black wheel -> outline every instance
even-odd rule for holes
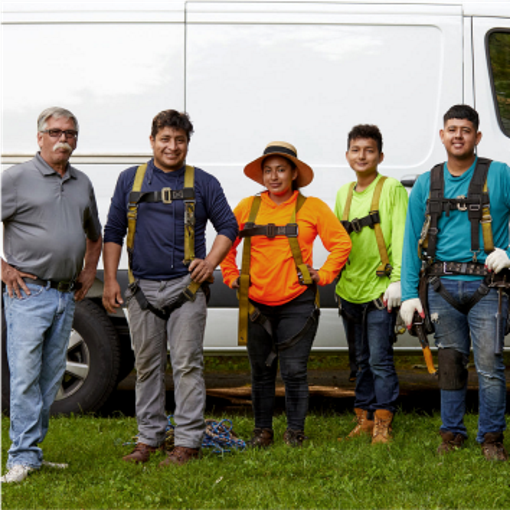
[[[51,414],[62,414],[94,412],[100,408],[115,388],[117,383],[120,364],[120,355],[119,340],[115,329],[103,309],[91,301],[87,299],[77,304],[67,352],[67,358],[66,369],[61,386],[51,409]],[[2,330],[2,412],[9,413],[9,373],[5,345],[6,333],[4,320]]]

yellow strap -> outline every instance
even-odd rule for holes
[[[188,265],[194,260],[195,256],[195,200],[184,201],[185,214],[184,219],[184,259],[183,261],[184,265]],[[186,164],[184,179],[184,188],[194,188],[194,167]]]
[[[238,345],[247,345],[248,331],[248,324],[249,306],[248,293],[250,281],[251,245],[251,237],[245,237],[243,243],[243,250],[241,270],[238,293],[239,305],[238,340]],[[261,196],[255,196],[252,203],[248,221],[248,223],[254,223],[261,203]]]
[[[126,242],[128,253],[128,276],[130,284],[134,283],[134,278],[131,267],[131,256],[133,251],[136,228],[137,215],[138,205],[136,204],[132,205],[128,203],[128,211],[127,215],[128,221],[128,230]],[[147,168],[147,164],[143,164],[138,167],[135,176],[132,191],[137,192],[141,191],[142,185]]]
[[[290,247],[294,260],[298,273],[301,277],[300,280],[302,284],[307,285],[311,285],[313,282],[306,264],[303,263],[301,250],[298,241],[297,237],[289,237],[288,239]],[[296,223],[296,217],[297,213],[305,203],[306,199],[300,192],[297,197],[296,206],[292,212],[290,223]]]
[[[484,249],[485,253],[489,253],[494,250],[494,246],[491,222],[492,224],[492,218],[490,212],[490,202],[483,207],[482,212],[482,216],[481,223],[483,239]],[[487,179],[486,179],[483,190],[486,194],[488,189],[487,183]]]
[[[378,276],[388,276],[387,272],[391,268],[385,242],[380,223],[374,224],[374,230],[378,247],[381,260],[381,264],[376,271]],[[387,177],[381,177],[376,186],[374,192],[371,205],[371,211],[379,211],[379,203],[381,192]]]
[[[350,183],[350,184],[347,197],[343,213],[342,221],[349,221],[349,214],[353,196],[353,191],[356,184],[356,182],[355,182]]]

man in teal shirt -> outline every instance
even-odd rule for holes
[[[464,421],[470,346],[472,340],[474,357],[479,383],[479,419],[477,440],[481,445],[484,456],[489,460],[507,460],[508,456],[503,446],[503,432],[506,428],[505,418],[506,398],[505,368],[501,353],[508,306],[508,297],[490,286],[492,280],[497,280],[510,265],[509,234],[510,206],[510,169],[507,164],[478,158],[475,149],[481,139],[478,113],[468,105],[455,105],[444,116],[444,127],[439,133],[447,153],[447,161],[419,177],[411,192],[405,234],[402,275],[402,300],[401,314],[407,326],[411,328],[415,311],[425,318],[424,308],[426,296],[438,349],[439,385],[441,393],[442,442],[437,451],[441,454],[448,453],[462,446],[468,436]],[[420,298],[418,291],[422,262],[427,269],[424,281],[428,286]],[[426,227],[422,238],[422,229],[426,217],[432,219],[426,236]],[[476,181],[480,182],[477,203],[472,185]],[[481,211],[479,219],[473,222],[471,211]],[[418,256],[417,248],[420,240],[422,248],[422,260]],[[482,187],[486,184],[489,202]]]
[[[339,299],[345,330],[350,344],[354,345],[358,369],[356,378],[355,409],[357,424],[348,437],[355,437],[363,434],[372,435],[372,443],[387,443],[391,438],[393,416],[395,412],[399,388],[393,357],[394,329],[400,301],[400,271],[405,219],[408,200],[407,192],[397,180],[381,176],[378,172],[378,165],[383,161],[382,136],[378,128],[372,125],[358,125],[353,128],[348,136],[347,161],[356,174],[356,182],[345,185],[338,192],[335,207],[335,213],[351,236],[352,248],[349,260],[342,273],[336,289]]]

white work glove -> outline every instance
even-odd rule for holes
[[[401,300],[401,284],[399,280],[390,284],[386,290],[383,297],[383,303],[387,308],[390,313],[392,308],[396,308],[400,306]]]
[[[419,298],[413,298],[403,301],[400,308],[400,314],[406,326],[409,330],[411,329],[414,315],[414,313],[416,310],[423,319],[425,316],[421,302]]]
[[[510,260],[506,252],[499,248],[495,248],[494,251],[489,254],[485,261],[485,265],[490,271],[494,271],[495,273],[499,273],[502,269],[506,268],[510,268]]]

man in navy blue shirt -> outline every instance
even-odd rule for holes
[[[167,421],[165,410],[165,376],[167,345],[170,351],[173,372],[175,399],[175,448],[161,464],[182,464],[199,456],[204,430],[205,385],[203,377],[203,339],[206,315],[206,299],[202,286],[193,297],[188,290],[210,280],[214,270],[227,254],[238,233],[237,223],[217,179],[198,168],[186,167],[185,162],[193,127],[187,114],[167,109],[153,119],[150,140],[154,157],[148,162],[144,175],[137,166],[125,170],[119,177],[112,200],[105,229],[104,262],[105,276],[103,305],[111,313],[123,303],[117,272],[124,237],[128,231],[128,249],[133,282],[126,292],[126,296],[137,369],[136,404],[138,427],[138,442],[132,453],[123,458],[129,462],[144,462],[164,444]],[[218,233],[210,251],[206,255],[205,228],[209,219]],[[189,183],[189,170],[194,173],[193,184]],[[130,242],[129,222],[134,236]],[[142,180],[137,192],[135,182]]]

